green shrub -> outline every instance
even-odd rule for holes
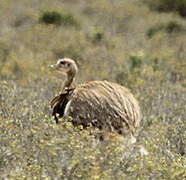
[[[101,42],[104,38],[104,32],[100,30],[95,32],[94,32],[92,36],[92,39],[94,43]]]
[[[140,68],[142,64],[143,59],[139,56],[130,56],[130,61],[131,69],[138,68]]]
[[[51,24],[60,25],[62,20],[61,14],[57,12],[53,11],[49,12],[48,11],[44,12],[40,18],[40,21],[46,24]]]
[[[151,38],[163,29],[163,25],[161,24],[157,24],[159,25],[155,25],[149,28],[146,33],[147,37]]]
[[[181,16],[185,17],[186,15],[186,10],[185,12],[186,6],[186,1],[184,0],[155,0],[157,1],[151,0],[144,0],[142,1],[150,7],[150,9],[155,10],[161,12],[178,12]]]
[[[54,10],[52,11],[47,11],[49,10],[45,11],[44,11],[39,19],[40,22],[47,24],[61,25],[74,26],[78,26],[79,24],[73,15],[69,13],[58,12]]]
[[[163,31],[169,34],[173,33],[174,32],[179,32],[184,31],[184,29],[182,25],[176,21],[172,21],[174,20],[170,21],[166,23],[162,24],[164,23],[158,24],[153,26],[148,29],[146,35],[150,38],[151,38],[156,34],[161,31]]]
[[[171,21],[167,23],[164,28],[165,28],[165,30],[167,33],[178,32],[182,30],[182,25],[175,21]]]

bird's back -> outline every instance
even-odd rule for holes
[[[69,101],[67,104],[65,111],[65,115],[71,116],[73,123],[78,125],[80,124],[86,127],[87,126],[92,125],[97,127],[101,129],[105,128],[110,130],[114,130],[122,134],[126,134],[129,131],[135,132],[135,130],[139,127],[140,119],[140,109],[138,103],[130,91],[126,88],[118,84],[106,81],[92,81],[80,85],[76,87],[76,88],[73,92],[69,97]]]

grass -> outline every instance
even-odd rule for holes
[[[125,1],[90,1],[80,0],[76,4],[74,0],[62,2],[58,0],[42,2],[38,1],[31,1],[27,2],[23,0],[17,2],[10,0],[1,4],[0,19],[2,23],[0,47],[0,173],[3,179],[107,179],[181,179],[186,179],[185,167],[186,161],[186,125],[185,110],[186,94],[185,49],[186,43],[184,31],[176,30],[186,26],[185,21],[175,14],[169,13],[156,13],[137,2]],[[52,118],[49,103],[52,97],[59,92],[63,79],[49,71],[48,65],[53,64],[57,59],[65,56],[74,58],[77,62],[80,69],[77,78],[77,83],[97,79],[101,80],[105,79],[116,82],[130,88],[139,101],[143,115],[140,132],[137,143],[129,146],[126,141],[128,137],[124,139],[118,135],[105,133],[108,138],[104,142],[100,142],[89,134],[90,129],[81,131],[81,127],[73,127],[71,123],[62,119],[57,126]],[[81,24],[79,28],[67,25],[44,24],[39,22],[43,9],[49,8],[57,12],[64,12],[72,15]],[[167,33],[165,28],[160,30],[149,38],[147,34],[148,30],[158,24],[162,24],[172,33]],[[141,146],[145,147],[149,153],[148,156],[143,156],[138,152]],[[95,129],[95,134],[101,133]]]

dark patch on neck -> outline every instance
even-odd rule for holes
[[[58,95],[53,98],[51,102],[51,106],[53,109],[52,115],[55,119],[56,123],[58,123],[58,117],[59,117],[60,118],[64,116],[64,112],[67,104],[69,100],[69,98],[73,92],[75,88],[71,88],[71,89],[62,90],[64,91],[62,92]],[[58,115],[57,117],[57,113]]]

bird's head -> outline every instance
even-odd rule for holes
[[[62,58],[64,59],[59,59],[56,64],[52,65],[50,65],[51,68],[58,71],[59,72],[70,74],[76,75],[75,74],[77,73],[78,69],[76,64],[74,60],[67,58]]]

